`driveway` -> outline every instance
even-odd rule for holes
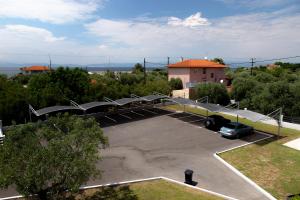
[[[198,182],[197,186],[239,199],[267,199],[264,195],[259,192],[252,186],[238,176],[212,156],[215,152],[220,151],[266,137],[264,134],[256,133],[254,135],[238,140],[231,140],[223,138],[217,133],[203,128],[203,118],[185,113],[163,113],[163,115],[132,122],[111,126],[104,128],[104,133],[109,137],[110,147],[102,152],[103,160],[99,163],[99,167],[103,170],[102,180],[90,182],[90,184],[101,184],[108,183],[159,176],[163,176],[180,181],[184,182],[184,170],[191,169],[194,171],[194,181]],[[127,117],[134,118],[135,113],[129,113]]]

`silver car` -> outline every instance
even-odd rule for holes
[[[222,127],[219,132],[223,137],[234,138],[240,138],[240,137],[248,135],[253,133],[254,131],[253,127],[245,125],[241,123],[235,122],[230,122]]]

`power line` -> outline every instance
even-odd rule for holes
[[[293,56],[289,57],[275,58],[272,59],[258,60],[253,63],[256,63],[267,62],[272,61],[283,60],[296,58],[300,58],[300,56]],[[234,63],[230,63],[227,65],[231,65],[244,64],[252,64],[252,59],[251,61],[245,62]]]

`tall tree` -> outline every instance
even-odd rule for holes
[[[229,95],[224,85],[219,83],[201,83],[196,86],[196,98],[201,98],[207,96],[209,97],[209,102],[224,105],[228,105],[230,101]]]
[[[65,115],[59,115],[50,119],[46,122],[31,123],[20,126],[16,126],[7,131],[4,144],[0,146],[0,187],[5,188],[11,185],[15,185],[18,192],[26,196],[36,194],[39,199],[55,199],[64,195],[66,190],[72,192],[76,192],[82,184],[86,183],[90,178],[99,176],[99,171],[95,165],[99,159],[99,148],[107,146],[107,140],[94,118],[85,119],[73,116]]]
[[[133,68],[132,71],[134,73],[139,73],[144,72],[144,68],[143,67],[140,63],[136,63]]]
[[[221,58],[216,58],[212,59],[212,61],[217,63],[225,65],[225,63],[223,59]]]

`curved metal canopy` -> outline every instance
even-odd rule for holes
[[[117,104],[113,102],[100,102],[94,101],[96,102],[92,102],[79,105],[81,109],[82,108],[84,110],[86,110],[97,107],[104,106],[116,106]]]
[[[37,110],[36,109],[34,113],[36,116],[40,116],[54,112],[62,111],[75,110],[83,110],[77,107],[71,106],[51,106],[53,107],[48,107]]]

